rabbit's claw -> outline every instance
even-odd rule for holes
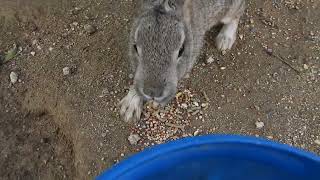
[[[136,122],[136,121],[140,120],[141,115],[142,111],[143,102],[142,98],[138,95],[134,89],[135,88],[131,88],[128,94],[123,98],[119,104],[120,106],[120,114],[124,121],[127,122]]]

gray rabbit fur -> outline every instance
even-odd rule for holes
[[[176,94],[178,82],[190,72],[199,55],[204,42],[204,37],[206,32],[216,25],[222,23],[223,25],[216,39],[216,47],[220,50],[229,50],[235,42],[239,20],[245,9],[245,0],[142,0],[141,13],[134,21],[132,30],[130,35],[129,52],[129,58],[132,69],[134,73],[134,81],[128,93],[120,102],[120,113],[123,119],[127,122],[139,120],[142,112],[144,102],[151,100],[163,106],[167,104]]]

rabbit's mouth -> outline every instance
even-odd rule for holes
[[[175,95],[176,91],[176,86],[167,86],[161,94],[160,96],[151,96],[147,94],[145,94],[143,88],[140,87],[136,88],[136,89],[138,93],[143,99],[145,101],[153,101],[157,103],[162,106],[163,106],[167,105],[170,101]]]
[[[154,101],[159,103],[159,104],[163,106],[167,105],[170,101],[175,95],[176,90],[175,89],[173,90],[165,90],[162,96],[160,97],[156,97],[155,96]]]

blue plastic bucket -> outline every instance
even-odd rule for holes
[[[156,180],[192,180],[200,180],[204,179],[215,180],[320,180],[320,157],[310,153],[285,145],[259,138],[252,137],[216,135],[217,136],[202,136],[182,139],[153,147],[139,153],[121,162],[99,176],[96,180],[133,180],[137,179]]]

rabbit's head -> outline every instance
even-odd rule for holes
[[[183,77],[186,72],[188,64],[190,60],[191,42],[191,36],[183,15],[183,10],[184,0],[146,0],[144,12],[135,22],[131,33],[130,50],[130,55],[134,71],[135,71],[134,85],[138,94],[146,100],[153,100],[162,105],[166,104],[174,97],[177,90],[178,81]]]

